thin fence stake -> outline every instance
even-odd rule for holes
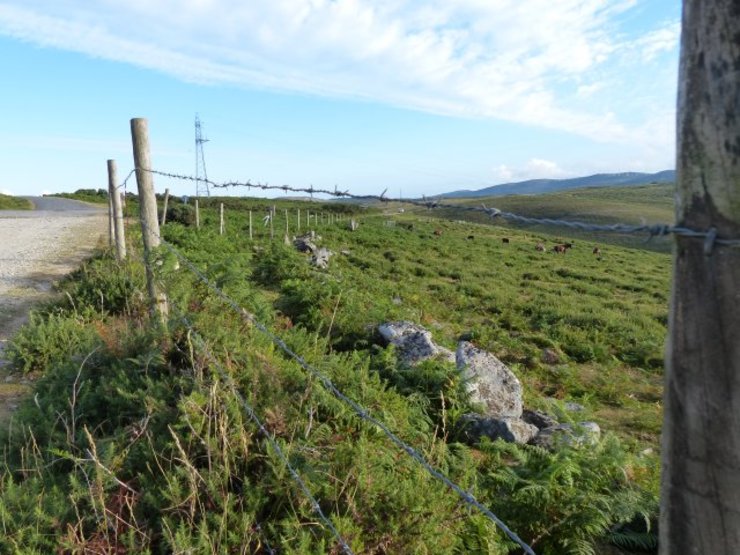
[[[169,189],[167,188],[166,187],[164,195],[163,208],[161,218],[161,225],[164,226],[166,222],[167,211],[168,207],[169,195]]]
[[[224,204],[220,202],[220,231],[220,235],[224,235]]]
[[[108,160],[107,163],[109,182],[109,195],[111,199],[113,211],[114,233],[116,252],[116,259],[120,262],[126,258],[126,250],[124,224],[122,209],[122,199],[117,187],[117,169],[115,160]]]
[[[253,234],[252,215],[252,210],[249,210],[248,214],[249,232],[249,239],[252,240],[253,238]]]
[[[196,197],[195,202],[195,211],[196,225],[196,229],[200,229],[200,216],[199,205],[199,201]]]

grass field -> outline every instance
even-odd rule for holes
[[[175,202],[162,235],[216,286],[280,337],[294,351],[495,512],[540,554],[599,553],[617,546],[655,550],[655,530],[644,527],[656,519],[663,354],[670,283],[670,257],[666,253],[599,242],[601,256],[592,255],[593,238],[463,220],[455,214],[399,209],[391,204],[368,210],[346,205],[227,198],[225,235],[218,234],[218,199],[203,201],[202,229],[192,227],[192,208]],[[355,553],[511,553],[516,548],[482,517],[474,515],[371,426],[364,423],[192,273],[164,247],[156,253],[158,286],[168,293],[171,309],[167,327],[149,326],[141,255],[133,248],[130,262],[118,264],[105,256],[90,263],[64,285],[65,297],[37,314],[9,348],[15,368],[41,375],[33,398],[19,412],[12,436],[5,438],[5,468],[0,473],[0,515],[5,531],[0,548],[21,551],[113,549],[147,552],[262,552],[268,543],[286,553],[332,553],[339,549],[265,437],[266,431],[274,437]],[[454,365],[437,361],[412,370],[400,365],[393,349],[381,344],[376,325],[401,318],[426,326],[437,342],[453,350],[461,337],[495,354],[513,370],[524,386],[526,406],[546,411],[564,421],[595,420],[605,432],[600,443],[584,448],[565,445],[553,452],[496,441],[465,446],[454,432],[458,417],[472,409]],[[324,217],[310,226],[320,237],[315,241],[334,252],[327,270],[311,268],[306,255],[283,243],[286,208],[291,236],[296,232],[296,209],[311,211]],[[536,199],[496,199],[498,208],[552,215],[596,217],[599,202],[588,191],[577,206],[590,214],[564,210],[577,204],[559,196],[536,209]],[[182,311],[265,424],[261,431],[252,424],[191,331],[176,316]],[[642,204],[660,215],[664,192],[647,187],[625,212],[636,215]],[[273,203],[277,207],[272,237],[261,218]],[[567,240],[575,245],[563,255],[551,247]],[[326,223],[329,211],[346,218],[340,223]],[[582,404],[582,412],[568,413],[565,402]],[[248,237],[248,210],[253,210],[253,240]],[[623,192],[602,201],[621,205]],[[348,228],[349,217],[360,222],[356,232]],[[96,515],[115,517],[115,527]],[[133,247],[140,241],[129,225]]]
[[[444,204],[457,204],[463,206],[486,206],[530,217],[583,221],[589,223],[608,225],[619,223],[634,225],[666,223],[671,224],[674,220],[674,186],[667,184],[653,184],[644,186],[587,188],[540,195],[516,195],[501,197],[489,197],[472,200],[466,199],[454,199],[444,200]],[[557,234],[568,233],[573,237],[598,242],[669,253],[672,242],[666,238],[655,238],[646,244],[647,237],[607,233],[594,234],[590,232],[570,231],[544,226],[521,226],[513,223],[508,226]],[[482,223],[491,220],[486,214],[448,209],[433,211],[437,217],[452,219],[466,219]]]
[[[6,195],[0,194],[0,210],[30,210],[34,208],[31,202],[25,199],[13,196]]]

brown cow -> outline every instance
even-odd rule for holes
[[[442,230],[440,229],[435,229],[434,231],[434,235],[437,236],[441,236],[442,234]]]
[[[510,243],[510,239],[508,237],[504,237],[503,239],[502,237],[502,243],[506,244]]]
[[[572,248],[572,244],[570,243],[566,243],[562,244],[554,245],[553,250],[555,252],[564,254],[568,249]]]
[[[599,247],[597,246],[595,246],[593,250],[593,254],[596,255],[600,256],[601,255],[601,251]]]

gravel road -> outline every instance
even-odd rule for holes
[[[13,409],[24,389],[19,377],[9,376],[3,369],[2,352],[11,336],[27,318],[29,308],[34,304],[51,296],[53,283],[76,268],[84,258],[88,257],[101,241],[107,241],[107,207],[101,207],[67,199],[40,197],[26,197],[37,209],[28,211],[0,210],[0,419],[9,410]]]

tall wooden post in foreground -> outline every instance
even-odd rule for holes
[[[107,163],[109,186],[109,195],[112,205],[116,254],[116,260],[121,261],[126,258],[126,251],[125,236],[121,196],[116,185],[117,181],[117,168],[115,160],[108,160]]]
[[[660,530],[660,554],[688,554],[730,555],[740,553],[740,248],[677,235],[675,242],[674,279],[666,366]],[[715,229],[719,239],[740,239],[740,11],[736,0],[684,0],[678,103],[677,204],[677,225],[704,231]]]
[[[164,317],[167,313],[166,299],[165,295],[157,290],[152,265],[152,251],[160,245],[159,227],[156,198],[152,179],[151,168],[148,134],[148,121],[143,118],[133,118],[131,122],[131,127],[134,159],[140,207],[140,217],[143,240],[148,291],[152,305],[152,312]]]

